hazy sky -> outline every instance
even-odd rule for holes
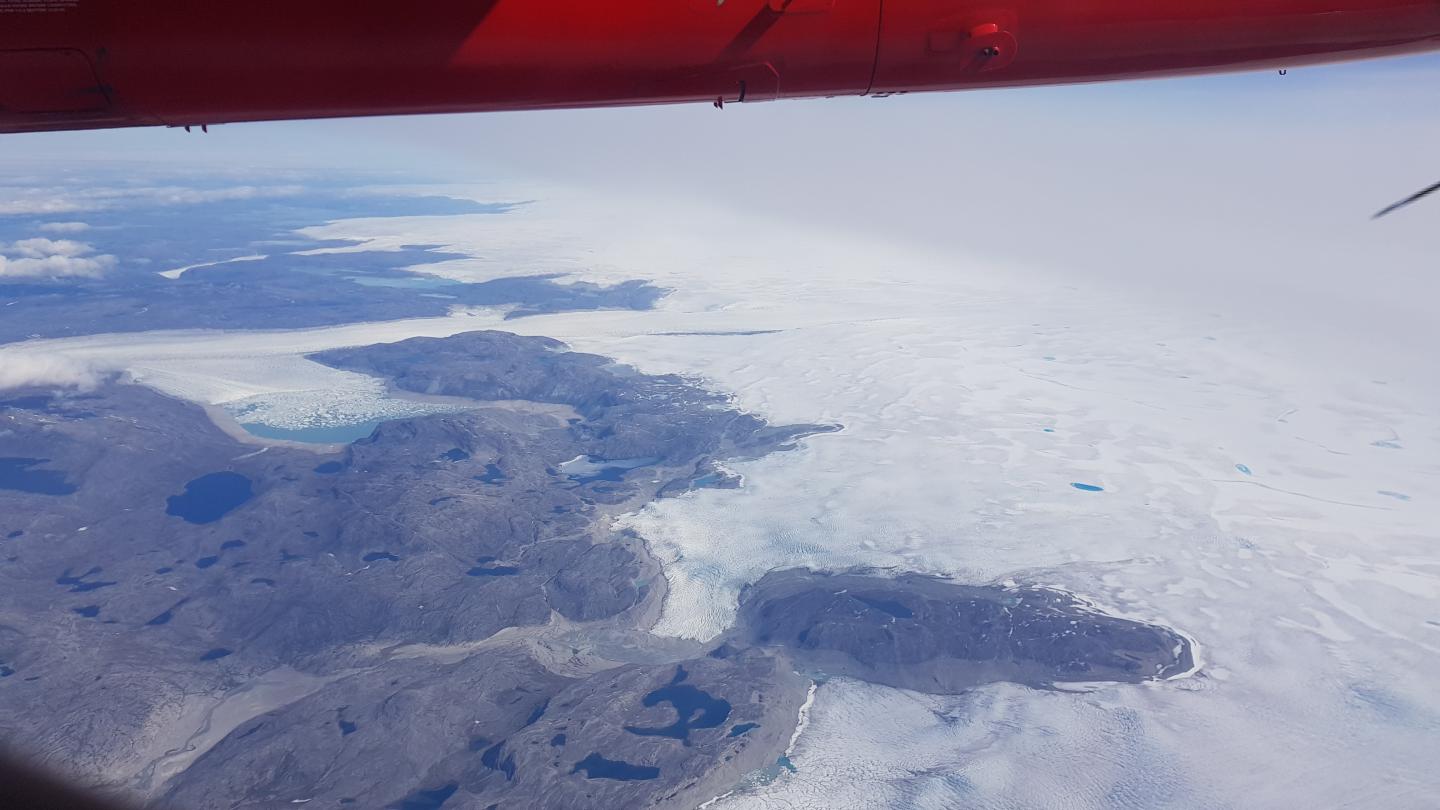
[[[720,111],[705,106],[235,125],[213,128],[209,135],[160,129],[6,136],[4,162],[156,160],[236,168],[274,166],[384,168],[419,178],[467,181],[536,179],[749,210],[771,220],[821,223],[954,253],[959,261],[1041,268],[1076,284],[1111,283],[1240,315],[1293,321],[1301,331],[1346,342],[1351,333],[1398,347],[1423,345],[1436,338],[1440,198],[1372,223],[1368,216],[1384,205],[1440,178],[1440,56],[1214,77],[1017,90],[739,105]]]

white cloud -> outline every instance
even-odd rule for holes
[[[36,278],[99,277],[116,265],[117,259],[111,254],[94,254],[94,248],[88,244],[71,240],[54,240],[42,237],[21,240],[9,245],[0,244],[0,278]]]
[[[149,200],[157,204],[179,205],[222,201],[255,199],[293,196],[303,192],[305,187],[294,185],[285,186],[239,186],[222,188],[200,189],[184,187],[158,187],[132,190],[129,195]]]
[[[93,249],[89,245],[71,240],[54,240],[46,238],[33,238],[16,241],[6,252],[26,258],[44,258],[52,256],[74,257],[92,253]]]
[[[62,234],[78,233],[90,230],[91,226],[85,222],[71,221],[66,222],[52,222],[41,225],[39,229],[43,232]]]
[[[91,389],[99,382],[100,374],[87,363],[59,354],[13,353],[8,355],[0,355],[0,390],[32,386],[55,386]]]
[[[196,204],[225,201],[289,197],[304,193],[305,186],[293,185],[245,185],[214,188],[197,188],[181,186],[155,186],[124,188],[104,187],[57,192],[52,189],[33,187],[0,187],[0,215],[46,215],[110,209],[134,202],[163,206]],[[69,232],[46,228],[52,232]],[[80,223],[56,223],[66,225]]]
[[[100,206],[86,206],[73,200],[62,198],[46,198],[22,192],[8,200],[0,201],[0,215],[16,215],[68,213],[83,210],[89,210]],[[9,194],[14,191],[6,189],[4,193]]]

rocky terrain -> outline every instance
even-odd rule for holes
[[[746,591],[735,631],[711,646],[651,636],[666,582],[639,538],[612,532],[609,517],[697,486],[735,486],[712,472],[718,462],[782,451],[829,426],[771,426],[685,378],[645,375],[547,339],[480,332],[322,353],[316,361],[385,378],[394,389],[474,400],[473,410],[384,423],[371,436],[334,453],[244,443],[219,429],[201,409],[119,381],[89,393],[8,392],[0,400],[0,736],[34,761],[132,801],[174,808],[289,807],[693,807],[775,761],[791,736],[811,675],[846,675],[926,691],[957,691],[997,678],[1041,687],[1059,681],[1139,681],[1189,668],[1188,644],[1168,629],[1107,617],[1060,593],[1031,588],[969,588],[914,575],[775,573]],[[514,401],[549,403],[549,409],[515,407]]]
[[[849,676],[897,687],[935,693],[958,693],[988,682],[1008,681],[1040,688],[1063,682],[1135,682],[1172,676],[1193,668],[1189,640],[1170,629],[1102,614],[1067,593],[1037,587],[960,585],[939,578],[913,574],[886,577],[864,572],[829,574],[794,569],[770,573],[743,593],[736,645],[786,648],[801,667],[818,673]]]

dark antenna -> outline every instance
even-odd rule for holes
[[[1440,190],[1440,181],[1410,196],[1388,206],[1373,215],[1371,219],[1377,219],[1386,215],[1400,208],[1404,207]]]

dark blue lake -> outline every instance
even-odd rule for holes
[[[514,777],[516,767],[513,753],[502,758],[505,742],[502,740],[484,751],[481,756],[481,762],[486,768],[504,773],[508,781]]]
[[[173,619],[177,610],[188,602],[188,598],[180,600],[170,608],[146,622],[146,626],[163,626],[169,624]]]
[[[238,473],[226,471],[208,474],[186,484],[185,493],[167,498],[166,514],[180,517],[189,523],[200,524],[215,522],[253,497],[252,483],[249,478]]]
[[[1085,483],[1071,483],[1071,486],[1076,489],[1087,492],[1099,492],[1103,491],[1103,487]]]
[[[497,485],[503,484],[508,478],[497,464],[488,463],[484,474],[479,476],[475,476],[474,479],[486,484]]]
[[[648,693],[643,701],[643,706],[650,707],[663,703],[669,703],[677,713],[677,719],[672,725],[661,727],[648,727],[624,726],[627,732],[641,736],[661,736],[687,740],[692,729],[717,728],[728,719],[732,707],[728,701],[714,697],[692,685],[681,683],[673,683]]]
[[[96,566],[77,576],[72,574],[71,569],[67,568],[61,576],[56,579],[56,584],[69,587],[71,593],[80,593],[93,591],[119,584],[115,581],[108,581],[90,578],[97,576],[104,570],[100,567]]]
[[[548,698],[533,710],[524,724],[524,728],[532,725],[543,717],[549,706],[549,700]]]
[[[584,772],[589,779],[607,779],[623,781],[648,780],[658,778],[660,771],[659,767],[636,765],[624,762],[606,759],[597,753],[592,753],[573,766],[572,773]]]
[[[2,457],[0,461],[0,489],[5,489],[38,494],[58,496],[71,494],[76,491],[76,487],[67,482],[65,474],[61,471],[33,469],[50,459],[10,457]]]
[[[418,790],[405,797],[398,804],[391,806],[399,810],[439,810],[458,790],[458,783],[452,782],[437,788],[426,790]]]
[[[852,594],[854,598],[870,607],[877,609],[894,617],[907,619],[913,618],[914,612],[897,600],[861,596]]]

